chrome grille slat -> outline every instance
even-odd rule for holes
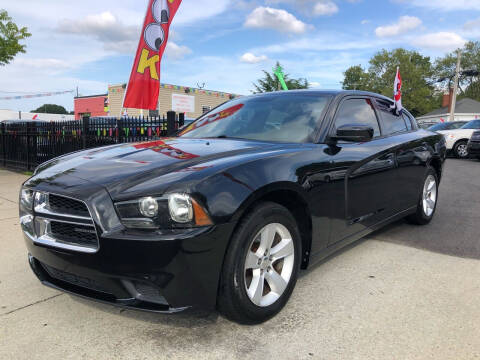
[[[85,202],[76,199],[61,195],[48,193],[39,193],[40,195],[36,197],[35,210],[36,238],[34,241],[40,244],[82,252],[92,253],[98,251],[99,244],[97,231],[89,210]],[[37,204],[37,198],[39,199]]]

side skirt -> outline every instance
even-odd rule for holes
[[[391,223],[401,219],[411,214],[415,213],[417,206],[415,205],[392,216],[383,220],[376,224],[364,230],[349,236],[342,240],[330,246],[315,254],[311,255],[309,263],[308,268],[323,260],[346,246],[356,241],[381,228]]]

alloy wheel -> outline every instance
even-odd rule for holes
[[[468,153],[467,144],[459,144],[457,148],[457,152],[458,156],[463,158],[468,156]]]
[[[247,295],[254,304],[260,307],[266,307],[271,305],[277,301],[282,295],[289,284],[292,274],[295,261],[295,254],[294,243],[291,235],[287,228],[283,225],[278,223],[272,223],[263,227],[254,237],[248,249],[245,261],[244,270],[244,278]]]
[[[435,177],[433,175],[429,175],[426,180],[424,185],[423,192],[423,210],[425,214],[429,217],[434,213],[437,196],[437,185]]]

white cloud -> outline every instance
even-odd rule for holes
[[[365,19],[361,21],[361,25],[365,25],[371,22],[370,20],[366,19]]]
[[[313,10],[314,15],[323,16],[329,16],[334,14],[338,12],[339,10],[337,6],[334,2],[328,0],[326,1],[321,1],[315,4]]]
[[[302,54],[307,52],[348,51],[372,50],[387,46],[392,42],[380,39],[366,40],[368,39],[360,40],[355,38],[347,37],[337,33],[327,33],[319,35],[304,37],[285,42],[250,49],[250,52],[254,53],[273,54],[280,54],[291,53]]]
[[[293,6],[298,10],[309,15],[324,16],[329,16],[336,13],[340,10],[334,0],[266,0],[265,3],[270,4],[276,5],[281,3],[285,3],[289,4]],[[354,3],[362,0],[346,0],[349,2]]]
[[[405,33],[414,29],[421,25],[422,21],[418,18],[413,16],[401,16],[397,22],[393,24],[386,26],[381,26],[376,28],[375,32],[378,37],[390,37],[399,35]]]
[[[181,6],[180,9],[175,17],[174,23],[177,25],[195,24],[201,21],[218,15],[230,9],[232,1],[230,0],[194,0],[192,1],[184,1]]]
[[[170,40],[169,40],[166,46],[165,53],[165,54],[169,59],[174,60],[174,61],[183,59],[188,55],[192,53],[192,50],[186,46],[181,46]]]
[[[58,59],[50,58],[17,58],[15,64],[19,66],[24,66],[28,68],[42,69],[46,71],[53,71],[55,72],[71,68],[73,66],[66,61]]]
[[[269,58],[268,57],[264,55],[257,56],[252,53],[248,52],[241,56],[240,61],[244,63],[254,64],[265,61]]]
[[[56,30],[60,33],[65,34],[91,37],[103,43],[106,50],[121,53],[130,53],[137,43],[140,31],[138,27],[126,25],[119,21],[111,12],[107,11],[99,14],[89,15],[78,20],[71,20],[65,19],[61,20]]]
[[[320,82],[312,81],[310,83],[309,81],[310,88],[319,88],[321,86]]]
[[[87,95],[105,93],[108,85],[106,82],[92,80],[80,79],[69,74],[71,64],[63,60],[53,59],[36,59],[27,57],[27,55],[23,55],[7,66],[1,68],[0,79],[0,89],[7,89],[11,92],[42,92],[72,90],[78,85],[81,92]],[[13,100],[0,101],[0,108],[16,110],[29,111],[38,107],[45,103],[54,103],[64,106],[69,110],[73,110],[73,94],[62,95],[45,98]]]
[[[397,2],[406,3],[419,7],[422,7],[430,9],[443,11],[466,10],[480,10],[480,0],[397,0]]]
[[[450,32],[439,32],[435,33],[432,33],[420,36],[414,39],[412,42],[413,45],[419,48],[445,51],[446,52],[455,50],[464,46],[466,40],[457,34]]]
[[[478,19],[471,20],[466,22],[463,27],[465,31],[471,31],[480,29],[480,18],[476,18]]]
[[[289,32],[297,34],[304,33],[307,29],[308,25],[299,20],[293,15],[286,11],[281,9],[276,9],[268,7],[258,7],[253,12],[248,15],[244,25],[245,27],[254,28],[265,28],[272,29],[283,32]]]

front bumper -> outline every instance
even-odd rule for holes
[[[53,241],[39,241],[38,235],[31,237],[24,234],[29,256],[29,262],[34,272],[43,284],[81,296],[117,305],[152,311],[172,312],[190,307],[210,309],[215,307],[219,279],[226,249],[235,224],[229,223],[199,228],[149,231],[141,231],[129,230],[122,226],[115,212],[111,198],[106,189],[89,181],[67,174],[46,174],[42,172],[27,181],[24,185],[36,191],[70,197],[84,202],[89,208],[90,215],[96,231],[98,241],[93,251],[89,247],[88,252],[63,246],[61,242],[57,244]],[[34,219],[41,218],[35,209]],[[61,221],[56,214],[53,221]]]
[[[171,235],[148,240],[141,240],[137,238],[100,238],[100,250],[94,254],[81,253],[46,247],[34,243],[25,235],[25,240],[28,248],[30,265],[35,274],[44,285],[87,298],[120,306],[158,312],[176,312],[191,307],[210,309],[215,308],[219,278],[227,245],[234,225],[225,224],[196,230],[174,236]]]

